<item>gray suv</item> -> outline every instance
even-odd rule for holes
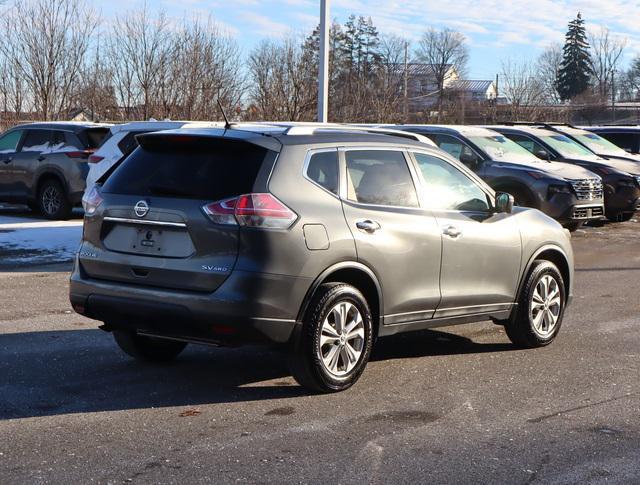
[[[33,123],[12,128],[0,136],[0,202],[27,204],[33,210],[38,211],[48,219],[65,219],[69,217],[73,206],[80,204],[85,188],[85,180],[89,170],[88,159],[109,131],[109,126],[89,123]]]
[[[229,344],[267,342],[288,350],[293,376],[303,385],[321,393],[349,388],[363,372],[376,339],[393,334],[455,324],[489,320],[504,326],[511,341],[524,348],[548,345],[557,335],[572,294],[574,265],[569,233],[555,221],[537,210],[515,207],[509,194],[497,194],[466,167],[437,148],[394,135],[304,126],[234,125],[227,129],[184,129],[137,136],[140,146],[97,184],[85,198],[84,234],[70,279],[70,301],[76,312],[105,323],[100,328],[112,332],[118,345],[128,354],[141,360],[166,361],[176,357],[188,343]]]
[[[602,180],[598,175],[583,168],[563,163],[543,161],[503,135],[487,128],[453,125],[402,125],[397,128],[428,136],[434,140],[439,147],[461,161],[476,173],[495,190],[506,192],[514,196],[517,205],[536,208],[557,220],[570,230],[575,230],[587,221],[603,219],[604,213],[604,204]]]

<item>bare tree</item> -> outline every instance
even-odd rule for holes
[[[169,22],[162,10],[153,18],[146,5],[140,10],[130,12],[117,18],[109,37],[108,50],[108,58],[114,69],[114,79],[119,100],[125,107],[128,117],[134,116],[146,119],[155,114],[158,91],[161,84],[161,77],[165,72],[173,47],[170,36]]]
[[[611,35],[608,28],[601,28],[598,31],[589,35],[591,48],[591,66],[596,85],[595,87],[601,97],[606,97],[610,95],[614,77],[621,61],[627,42],[627,38],[618,38]]]
[[[502,93],[506,98],[511,108],[511,115],[512,119],[523,121],[535,121],[540,112],[541,105],[544,103],[544,85],[538,75],[536,67],[533,63],[526,61],[520,61],[509,59],[501,63],[501,69],[500,74],[502,89]]]
[[[432,28],[423,34],[418,46],[417,55],[418,59],[427,64],[430,68],[436,82],[438,93],[438,121],[441,121],[445,84],[453,69],[460,75],[464,73],[468,59],[468,50],[466,44],[466,40],[463,34],[449,29],[437,30]]]
[[[552,44],[541,53],[536,62],[537,78],[542,88],[545,102],[550,103],[560,103],[560,96],[556,88],[556,82],[563,57],[562,46],[559,44]]]
[[[7,63],[22,77],[27,88],[34,108],[43,119],[59,118],[67,112],[73,89],[81,74],[91,37],[97,26],[98,22],[95,12],[80,0],[18,0],[2,19],[4,42],[0,43],[0,48]]]
[[[379,49],[380,57],[380,65],[376,72],[374,84],[376,94],[372,108],[372,116],[375,121],[392,122],[406,121],[405,109],[405,74],[404,70],[405,58],[409,51],[409,43],[406,39],[393,35],[381,37]]]
[[[312,87],[316,76],[309,71],[308,67],[304,61],[305,57],[303,48],[296,39],[289,38],[281,41],[269,40],[264,41],[251,52],[249,59],[249,69],[252,85],[250,92],[250,100],[253,106],[254,116],[260,119],[289,121],[310,120],[314,117],[316,101]]]

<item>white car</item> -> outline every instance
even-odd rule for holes
[[[208,127],[213,125],[217,126],[221,123],[196,122],[184,121],[142,121],[138,122],[133,122],[112,126],[109,134],[107,134],[98,150],[94,154],[89,157],[89,171],[86,182],[85,194],[89,193],[95,184],[97,180],[122,158],[132,152],[137,146],[136,135],[157,131],[169,130],[181,128],[194,127]]]

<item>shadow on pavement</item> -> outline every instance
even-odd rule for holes
[[[173,364],[157,365],[136,362],[121,352],[109,334],[94,329],[84,330],[1,334],[0,340],[0,420],[51,415],[174,406],[195,406],[203,404],[289,398],[309,394],[292,380],[283,353],[260,347],[244,347],[235,349],[213,348],[191,345]],[[421,356],[505,351],[514,348],[506,344],[479,344],[463,337],[432,331],[425,331],[407,335],[390,337],[379,342],[373,356],[374,361]],[[259,383],[274,379],[284,379],[263,385]]]

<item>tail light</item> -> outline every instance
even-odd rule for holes
[[[287,229],[296,221],[297,215],[285,205],[272,195],[267,193],[255,193],[242,195],[237,197],[211,203],[202,208],[205,214],[214,222],[218,224],[237,225],[248,227],[254,227],[278,229]]]
[[[103,201],[103,200],[97,187],[95,186],[90,189],[90,191],[83,196],[82,201],[82,205],[86,215],[91,215],[95,213],[97,209]]]
[[[94,155],[90,155],[88,159],[88,162],[91,163],[98,163],[102,161],[106,157]]]
[[[69,151],[63,152],[70,158],[89,159],[89,158],[95,151],[96,150],[89,149],[87,150],[83,150]]]

